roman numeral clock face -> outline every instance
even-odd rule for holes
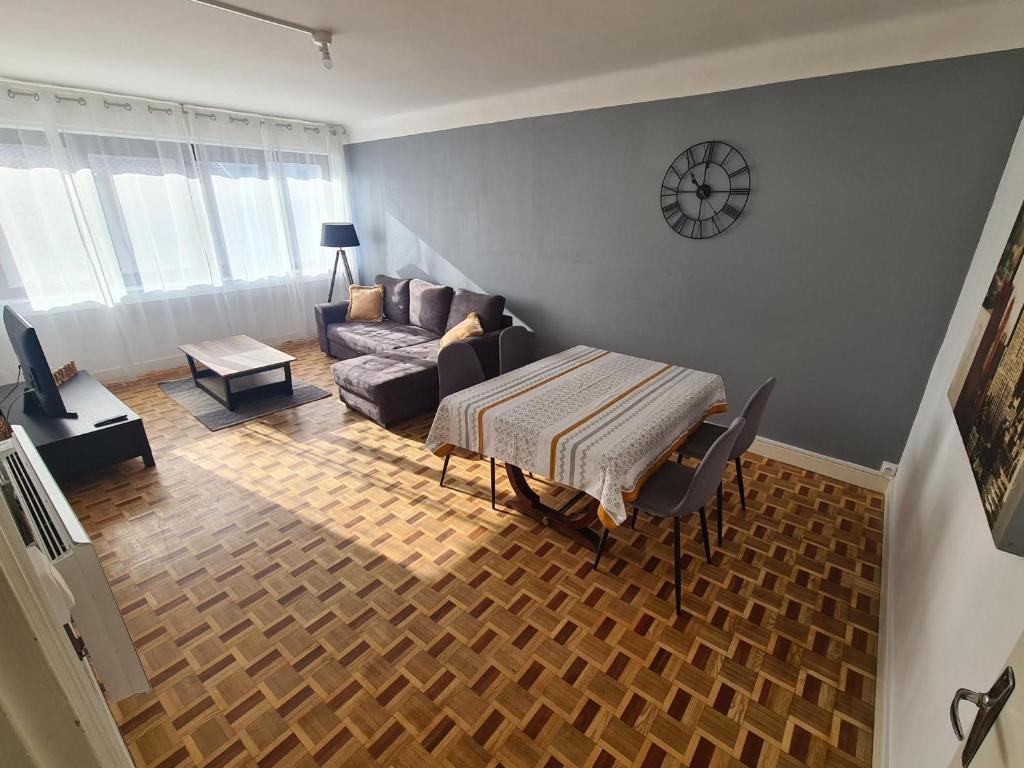
[[[661,208],[666,221],[677,234],[693,239],[704,239],[721,234],[734,224],[743,212],[750,194],[750,172],[742,153],[727,143],[712,140],[693,145],[680,154],[668,168],[661,185]]]

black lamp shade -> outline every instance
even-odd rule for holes
[[[353,247],[359,246],[360,242],[357,234],[354,225],[350,223],[322,223],[321,246],[338,248]]]

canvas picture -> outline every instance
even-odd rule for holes
[[[1024,307],[1024,270],[1020,269],[1024,247],[1024,205],[1014,223],[985,296],[964,355],[954,376],[949,395],[956,423],[964,443],[990,528],[996,529],[1004,513],[1012,515],[1019,505],[1024,494],[1021,472],[1024,461],[1024,323],[1021,318]]]

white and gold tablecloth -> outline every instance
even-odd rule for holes
[[[568,487],[583,491],[600,501],[599,516],[609,528],[626,520],[626,502],[636,497],[643,483],[708,415],[726,410],[724,384],[718,375],[583,346],[577,346],[446,397],[439,406],[425,446],[442,457],[458,446],[508,463]]]

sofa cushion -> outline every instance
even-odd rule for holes
[[[346,317],[346,322],[360,321],[379,323],[383,318],[383,308],[384,290],[382,285],[369,286],[349,285],[349,306]]]
[[[453,343],[471,338],[483,336],[483,331],[479,317],[476,312],[471,312],[464,321],[457,324],[445,333],[441,338],[439,348],[443,349]]]
[[[447,323],[452,302],[453,290],[447,286],[441,286],[414,278],[410,282],[410,294],[409,319],[411,324],[432,332],[439,336],[447,330]]]
[[[474,292],[463,289],[455,289],[445,329],[449,330],[464,320],[472,311],[477,314],[484,332],[489,332],[499,329],[505,305],[505,298],[500,295],[492,295]]]
[[[386,403],[405,398],[430,398],[436,405],[437,397],[437,357],[439,350],[439,339],[431,342],[337,362],[332,367],[332,374],[339,388],[375,403]]]
[[[438,335],[416,326],[400,324],[386,319],[379,322],[364,322],[356,321],[330,325],[327,331],[328,338],[358,353],[369,354],[402,348],[438,339]]]
[[[428,412],[437,408],[437,391],[432,394],[422,390],[411,397],[406,397],[385,401],[379,403],[371,401],[343,388],[339,388],[339,393],[342,401],[352,410],[362,414],[375,421],[382,426],[387,426],[409,418],[420,413]]]
[[[374,282],[384,286],[384,316],[388,319],[398,323],[409,324],[409,286],[410,280],[395,278],[384,275],[377,275]]]

